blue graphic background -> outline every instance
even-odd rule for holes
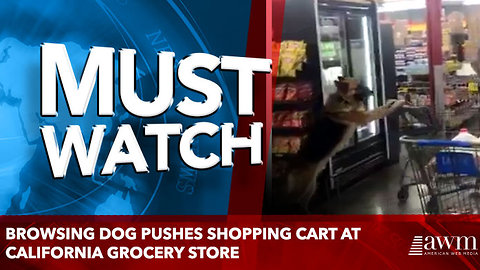
[[[121,107],[116,88],[116,115],[112,118],[98,117],[96,110],[96,87],[84,118],[70,117],[62,91],[59,96],[59,118],[40,118],[40,43],[65,43],[78,81],[91,46],[114,47],[118,53],[119,48],[137,49],[137,91],[144,100],[151,100],[156,94],[156,51],[175,51],[177,61],[192,53],[203,52],[215,55],[234,55],[241,56],[245,55],[251,1],[193,0],[138,1],[128,0],[44,1],[0,1],[0,113],[1,127],[0,135],[0,214],[25,214],[72,215],[95,214],[119,215],[142,214],[226,214],[230,189],[231,169],[217,167],[211,170],[195,171],[183,164],[177,151],[178,137],[170,139],[170,172],[164,173],[135,174],[130,165],[120,166],[112,177],[100,177],[98,171],[103,165],[119,125],[123,123],[132,125],[150,168],[156,168],[156,138],[143,136],[143,125],[150,123],[182,123],[185,129],[199,120],[219,124],[229,122],[237,123],[236,110],[236,74],[232,72],[215,72],[197,71],[197,73],[218,83],[224,89],[223,106],[215,115],[204,119],[191,119],[179,115],[173,107],[186,96],[198,101],[203,99],[202,95],[184,89],[177,82],[174,105],[166,114],[154,119],[142,119],[131,116]],[[39,127],[41,125],[55,125],[58,141],[63,139],[66,126],[73,124],[81,126],[84,137],[88,142],[93,124],[104,124],[108,126],[97,166],[97,173],[92,177],[80,177],[75,157],[71,159],[66,179],[56,180],[52,178]],[[200,157],[212,152],[219,155],[220,149],[219,136],[212,138],[201,136],[191,146]]]

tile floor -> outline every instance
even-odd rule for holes
[[[318,206],[312,205],[312,214],[365,215],[377,215],[416,214],[422,214],[422,210],[416,187],[410,187],[409,198],[406,202],[402,203],[397,199],[397,195],[400,185],[400,178],[403,168],[404,160],[400,164],[394,165],[383,169],[377,173],[361,181],[352,187],[349,188],[338,196],[333,197],[331,200]]]

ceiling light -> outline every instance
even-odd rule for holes
[[[469,6],[470,5],[480,5],[480,0],[464,0],[463,3],[463,5]]]
[[[413,0],[404,0],[406,1],[401,1],[389,2],[383,3],[378,9],[379,12],[392,12],[401,11],[412,10],[425,9],[426,7],[425,1]]]

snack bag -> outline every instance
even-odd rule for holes
[[[284,115],[285,115],[282,122],[282,127],[293,127],[294,119],[294,113],[292,112],[285,112]]]
[[[297,99],[297,89],[292,87],[289,87],[286,92],[285,99],[285,101],[296,101]]]
[[[277,143],[278,143],[277,148],[277,153],[280,154],[286,154],[290,153],[290,143],[289,138],[283,137],[279,137]]]
[[[296,71],[302,71],[302,67],[303,63],[307,61],[306,52],[307,44],[303,41],[283,41],[281,45],[280,53],[279,58],[279,66],[278,77],[296,77]]]
[[[312,85],[309,83],[302,83],[297,86],[297,96],[299,100],[310,100],[313,96],[313,92]]]
[[[286,118],[287,114],[287,112],[275,112],[273,118],[273,126],[276,127],[282,127]]]
[[[283,101],[285,98],[286,93],[288,85],[286,84],[281,84],[277,86],[275,90],[275,101]]]
[[[290,152],[292,154],[296,154],[300,151],[302,140],[300,137],[291,137],[289,138]]]
[[[292,126],[295,127],[299,128],[303,128],[307,126],[307,118],[308,112],[306,111],[298,111],[300,112],[295,112],[292,122]]]

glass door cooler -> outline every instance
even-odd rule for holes
[[[381,61],[376,8],[375,4],[362,4],[337,1],[330,1],[316,0],[315,5],[315,13],[317,33],[323,101],[327,102],[328,96],[336,91],[335,82],[339,77],[351,77],[357,79],[360,83],[371,91],[371,95],[364,101],[367,110],[374,110],[383,104],[383,89]],[[382,119],[358,128],[355,135],[345,149],[334,157],[330,163],[330,188],[338,190],[367,173],[371,169],[388,160],[385,123]]]
[[[296,151],[301,143],[301,139],[310,128],[300,129],[281,127],[285,124],[280,119],[284,111],[308,111],[309,115],[317,115],[322,113],[324,105],[330,95],[336,91],[335,82],[339,76],[355,78],[371,91],[371,95],[364,100],[366,109],[373,110],[384,104],[385,97],[392,98],[396,97],[394,62],[393,58],[387,63],[380,53],[379,31],[375,4],[366,0],[361,3],[336,0],[273,0],[274,4],[285,5],[281,32],[275,31],[280,48],[280,58],[282,59],[281,44],[300,43],[305,50],[301,69],[296,72],[292,78],[277,78],[276,82],[273,120],[271,180],[267,182],[266,207],[268,213],[283,213],[287,208],[283,204],[289,202],[282,192],[288,182],[289,172],[299,158]],[[398,124],[389,119],[387,123],[383,120],[373,122],[359,128],[345,149],[330,160],[329,166],[318,178],[317,199],[328,200],[334,190],[339,191],[368,175],[386,164],[398,159],[398,146]],[[277,94],[285,92],[282,85],[288,85],[287,94],[290,87],[300,89],[305,82],[310,86],[311,98],[285,102],[280,96],[277,101]],[[384,91],[384,76],[386,76],[385,83],[389,91]],[[388,76],[389,67],[393,69],[393,75]],[[314,121],[307,121],[307,128]],[[396,149],[392,143],[396,144]]]

